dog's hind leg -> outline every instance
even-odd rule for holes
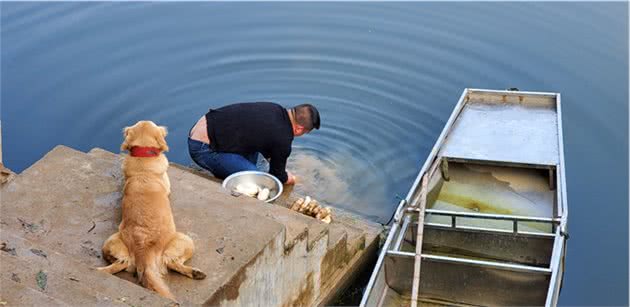
[[[169,242],[163,254],[165,263],[169,269],[193,279],[204,279],[207,275],[201,271],[202,270],[183,264],[192,257],[194,250],[194,244],[191,238],[183,233],[177,232],[175,237]]]
[[[105,242],[102,249],[103,255],[106,260],[111,263],[109,266],[101,267],[97,268],[97,270],[112,274],[117,273],[128,268],[130,264],[130,259],[129,252],[126,246],[122,240],[119,232],[117,232],[110,236]]]

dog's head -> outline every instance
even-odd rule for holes
[[[169,150],[169,148],[166,142],[165,138],[167,134],[167,129],[163,126],[157,126],[153,121],[138,121],[135,125],[123,128],[124,141],[121,146],[121,151],[129,151],[133,147],[152,147],[157,148],[161,151],[165,152]]]

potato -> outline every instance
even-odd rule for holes
[[[330,224],[332,222],[332,218],[330,215],[321,220],[323,222],[327,224]]]
[[[235,190],[240,193],[252,197],[256,196],[259,192],[259,188],[256,184],[250,183],[243,183],[237,185]]]
[[[269,197],[270,193],[270,190],[267,188],[263,188],[258,194],[257,198],[262,201],[266,201]]]
[[[304,202],[304,200],[303,198],[299,198],[293,203],[290,209],[294,211],[298,211],[301,206]]]
[[[308,196],[306,196],[306,197],[303,204],[300,207],[298,211],[302,213],[304,213],[308,207],[312,199]]]

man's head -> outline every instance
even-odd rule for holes
[[[296,106],[291,109],[291,113],[293,114],[293,132],[295,136],[300,136],[310,132],[313,128],[318,129],[320,128],[320,118],[318,110],[314,106],[310,104],[301,104]]]

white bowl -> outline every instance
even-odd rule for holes
[[[277,199],[283,193],[283,184],[274,176],[266,172],[254,171],[240,171],[229,176],[223,181],[222,186],[229,191],[234,191],[237,185],[245,183],[252,183],[257,185],[262,188],[268,188],[270,192],[269,198],[265,201],[269,203]]]

